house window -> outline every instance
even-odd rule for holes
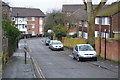
[[[35,21],[35,17],[32,17],[32,21]]]
[[[28,19],[26,18],[24,18],[24,21],[28,21]]]
[[[110,25],[110,22],[109,17],[103,17],[102,20],[102,25]]]
[[[99,19],[100,21],[99,17],[96,17],[95,20],[95,24],[99,24]]]
[[[99,35],[99,31],[95,31],[95,37],[98,37]]]
[[[42,17],[38,18],[41,20],[42,20]]]
[[[38,26],[41,28],[42,28],[42,25]]]
[[[88,24],[86,23],[85,22],[84,27],[88,27]]]
[[[42,31],[40,31],[40,34],[42,34]]]
[[[32,24],[32,28],[35,28],[35,26],[36,25]]]
[[[27,34],[28,34],[28,31],[24,32]]]
[[[35,33],[36,32],[32,31],[32,35],[35,35]]]

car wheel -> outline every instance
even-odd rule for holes
[[[72,59],[75,59],[74,53],[72,53]]]
[[[80,58],[81,57],[77,56],[77,60],[79,63],[80,59]]]
[[[64,51],[64,48],[62,48],[62,51]]]
[[[97,57],[96,58],[95,56],[94,61],[97,61]]]

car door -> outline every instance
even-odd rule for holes
[[[78,46],[75,46],[74,51],[74,56],[77,57],[78,53]]]

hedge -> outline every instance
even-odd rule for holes
[[[72,48],[77,44],[86,44],[87,43],[85,39],[81,38],[70,38],[64,37],[63,36],[62,41],[64,45],[65,46],[71,48]]]

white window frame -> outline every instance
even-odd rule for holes
[[[33,22],[34,20],[35,22],[35,17],[31,17]]]
[[[39,20],[42,20],[44,18],[40,17]]]
[[[88,24],[86,23],[85,22],[84,27],[88,27]]]
[[[35,24],[32,24],[32,28],[35,28]]]
[[[95,24],[99,24],[100,22],[99,23],[100,19],[101,18],[97,17],[95,19]]]
[[[40,30],[40,34],[43,34],[42,30],[41,32]]]
[[[39,27],[42,28],[42,24],[40,24]]]
[[[110,25],[110,21],[109,23],[110,19],[109,17],[102,17],[102,25]]]
[[[35,35],[35,31],[32,31],[32,35]]]

